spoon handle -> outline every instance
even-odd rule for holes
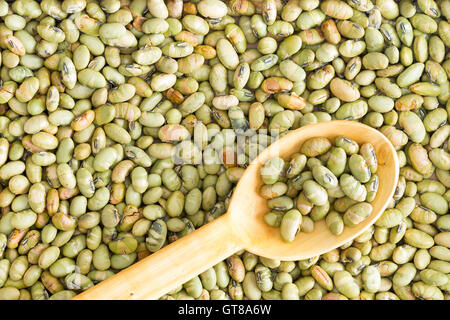
[[[221,217],[145,258],[137,263],[73,298],[77,300],[110,300],[133,299],[157,299],[238,251],[242,248],[232,235],[233,230],[229,213]]]

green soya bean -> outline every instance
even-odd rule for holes
[[[293,206],[293,200],[290,198],[286,196],[282,196],[282,197],[275,198],[268,200],[268,205],[270,209],[277,210],[288,210],[292,208]]]
[[[113,164],[116,160],[117,156],[117,153],[115,149],[111,147],[110,147],[103,149],[95,156],[93,165],[95,170],[101,172],[103,172],[109,169]]]
[[[93,282],[86,276],[81,274],[75,273],[74,273],[67,275],[65,278],[65,283],[68,289],[73,290],[86,290],[93,286]]]
[[[349,159],[349,167],[351,172],[353,176],[357,178],[360,182],[364,183],[368,182],[371,176],[371,171],[369,167],[364,158],[360,155],[353,154]]]
[[[371,213],[373,208],[370,204],[365,202],[363,202],[355,204],[346,210],[344,215],[343,218],[344,224],[350,226],[354,226],[358,224],[370,216]]]
[[[59,64],[59,68],[61,72],[62,78],[62,82],[70,89],[74,88],[75,84],[76,84],[77,76],[76,70],[74,64],[70,58],[66,57],[62,57],[60,60]]]
[[[312,157],[323,154],[329,150],[331,146],[331,144],[329,140],[325,138],[312,138],[305,141],[300,150],[302,153],[309,157]]]
[[[340,182],[339,184],[342,190],[345,194],[348,197],[356,201],[364,201],[366,198],[367,194],[367,190],[365,189],[363,185],[352,176],[347,174],[343,174],[340,178]]]
[[[300,227],[301,223],[301,219],[302,217],[299,211],[294,209],[287,212],[286,213],[283,217],[281,221],[280,228],[280,232],[282,237],[284,241],[289,242],[293,241]]]
[[[399,124],[405,131],[408,135],[411,140],[418,143],[422,142],[425,137],[426,132],[423,123],[418,116],[414,113],[410,111],[400,112],[399,119]]]
[[[375,111],[384,113],[389,111],[393,109],[394,107],[394,102],[392,98],[381,95],[377,96],[373,96],[369,98],[368,102],[369,108]]]
[[[317,183],[315,181],[309,180],[303,183],[303,189],[305,193],[306,198],[312,203],[317,206],[321,206],[325,205],[328,201],[328,195],[325,189]]]
[[[26,271],[23,277],[24,284],[28,287],[30,287],[37,283],[41,275],[42,271],[42,270],[39,266],[35,265],[33,265]]]
[[[312,174],[315,180],[322,186],[327,189],[334,188],[338,186],[338,180],[334,174],[329,169],[325,167],[320,165],[317,165],[312,168]]]
[[[114,275],[114,272],[112,271],[101,271],[95,270],[88,273],[88,276],[91,280],[96,282],[105,280],[110,277]]]
[[[214,266],[214,270],[216,274],[216,283],[219,288],[224,288],[229,285],[230,279],[225,262],[222,261]]]
[[[17,229],[26,229],[32,226],[36,222],[37,216],[32,210],[26,210],[19,212],[15,213],[13,217],[11,219],[11,226]]]
[[[117,125],[112,123],[107,123],[104,128],[107,136],[107,137],[116,142],[122,144],[126,144],[130,142],[131,142],[131,137],[129,133],[124,129],[121,127]]]
[[[3,286],[6,281],[8,277],[10,266],[11,264],[9,260],[7,259],[4,259],[0,260],[0,284]]]
[[[124,269],[128,267],[136,261],[137,255],[136,253],[133,253],[129,254],[112,255],[111,260],[111,267],[119,270]]]
[[[147,249],[151,252],[154,252],[160,249],[163,245],[166,239],[167,233],[167,227],[164,221],[163,221],[159,219],[152,223],[151,227],[148,233],[148,235],[146,239],[146,245]]]
[[[442,149],[435,149],[431,150],[429,156],[431,161],[434,165],[440,169],[445,170],[450,170],[450,164],[449,166],[450,161],[448,152],[446,152]]]
[[[326,219],[326,223],[331,233],[335,234],[333,235],[338,235],[342,233],[344,228],[344,224],[343,219],[340,214],[335,211],[331,211],[327,214]]]
[[[265,184],[274,184],[279,178],[281,174],[284,167],[284,160],[280,158],[273,158],[264,163],[263,167],[261,169],[261,175],[262,179]]]
[[[377,227],[391,228],[395,227],[401,223],[403,217],[401,211],[397,209],[391,208],[393,209],[386,209],[381,216],[374,225],[379,226]]]
[[[357,101],[346,103],[341,106],[336,113],[336,118],[339,120],[344,120],[359,119],[363,117],[367,112],[368,111],[368,107],[367,103],[363,100],[357,100]]]
[[[377,175],[372,175],[368,182],[365,185],[367,192],[366,201],[371,202],[375,199],[378,190],[379,184],[379,179]]]
[[[425,284],[437,286],[441,286],[445,285],[448,281],[448,278],[444,273],[430,269],[427,269],[420,271],[420,277],[421,279]]]
[[[365,68],[369,70],[373,70],[384,69],[388,66],[389,61],[387,57],[383,54],[376,52],[372,52],[370,53],[369,53],[363,57],[362,62]]]
[[[342,148],[347,153],[345,154],[351,155],[356,153],[359,151],[359,147],[357,143],[354,141],[348,138],[340,136],[341,137],[337,137],[335,141],[336,146]]]
[[[273,283],[271,279],[270,269],[262,265],[257,265],[255,268],[256,284],[257,286],[262,292],[266,292],[271,290],[273,285]]]
[[[378,165],[376,152],[375,151],[374,147],[370,143],[366,143],[361,145],[360,152],[361,155],[364,159],[369,167],[369,168],[372,173],[376,173]]]
[[[75,175],[74,175],[72,170],[68,164],[62,163],[63,164],[59,164],[57,168],[57,172],[58,178],[62,186],[67,188],[72,189],[76,187],[76,180]]]
[[[202,291],[202,284],[199,277],[197,276],[185,283],[183,286],[188,294],[194,298],[198,298],[201,295]]]
[[[148,154],[146,153],[141,149],[137,147],[130,146],[126,146],[124,149],[125,155],[136,164],[146,167],[151,165],[152,161]]]
[[[263,185],[260,190],[260,194],[266,199],[270,199],[282,196],[283,195],[287,192],[288,188],[289,187],[285,184],[281,182],[277,182],[271,185]]]
[[[425,67],[426,66],[422,63],[417,63],[413,64],[407,68],[398,76],[397,80],[397,84],[401,87],[405,88],[417,82],[420,78]]]
[[[243,282],[243,289],[245,294],[249,299],[254,300],[258,300],[262,297],[261,296],[262,293],[257,284],[257,278],[254,272],[247,272]]]
[[[105,244],[101,244],[98,248],[93,251],[93,265],[97,270],[104,271],[108,269],[109,269],[110,265],[111,264],[109,255],[108,248]]]
[[[433,238],[431,236],[424,232],[416,229],[408,229],[405,234],[404,239],[406,243],[411,245],[412,246],[423,249],[427,249],[433,246],[434,242]]]
[[[345,151],[343,148],[336,147],[332,147],[330,151],[330,156],[327,161],[327,166],[333,174],[340,176],[344,171],[346,166],[347,159]]]
[[[208,269],[199,275],[203,288],[207,290],[211,290],[215,287],[217,279],[215,270],[212,268],[210,268]]]
[[[264,220],[269,226],[274,227],[280,227],[283,216],[283,212],[279,211],[268,211],[264,216]]]
[[[49,297],[49,300],[68,300],[74,297],[77,294],[73,291],[69,290],[63,290],[56,293]]]
[[[27,258],[26,256],[20,256],[14,260],[11,264],[9,271],[9,278],[12,280],[17,281],[22,279],[24,275],[24,274],[28,267],[28,263]]]
[[[44,250],[39,257],[39,265],[42,269],[46,269],[47,268],[55,262],[58,258],[60,251],[58,247],[53,246]]]
[[[292,178],[299,174],[304,168],[306,164],[307,159],[305,155],[299,153],[295,153],[297,154],[292,155],[292,159],[289,163],[289,165],[286,171],[286,175],[288,178]]]
[[[88,208],[91,210],[99,210],[105,206],[108,202],[109,201],[110,193],[109,189],[105,187],[103,187],[99,189],[94,193],[93,197],[88,200]]]
[[[256,59],[252,62],[250,66],[252,71],[258,72],[259,71],[263,71],[268,69],[274,66],[278,61],[278,56],[274,54],[269,54],[260,57]]]
[[[440,195],[436,193],[430,192],[424,192],[420,197],[421,203],[427,208],[437,213],[442,215],[448,213],[448,202]]]
[[[379,290],[380,286],[381,279],[379,271],[376,267],[372,266],[368,266],[363,270],[362,274],[362,278],[365,291],[373,293],[377,292]]]
[[[19,300],[20,291],[16,288],[12,287],[2,287],[4,288],[0,288],[0,299],[3,300]]]
[[[352,278],[350,273],[346,271],[337,271],[334,275],[333,280],[337,290],[347,297],[350,298],[355,298],[359,295],[360,291],[358,284],[357,284],[353,278]]]
[[[220,39],[217,43],[216,46],[217,54],[221,62],[226,68],[231,70],[235,70],[239,63],[239,59],[237,54],[232,45],[228,40],[224,39]]]

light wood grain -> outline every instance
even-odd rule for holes
[[[78,295],[73,299],[156,299],[241,249],[245,249],[257,255],[283,260],[300,260],[319,255],[338,247],[353,239],[366,230],[374,223],[384,210],[393,194],[397,184],[399,168],[396,152],[386,137],[377,130],[357,122],[349,121],[329,121],[306,126],[293,131],[270,145],[249,165],[235,189],[227,214],[175,242],[86,291]],[[379,163],[377,172],[380,182],[378,193],[372,204],[374,209],[371,215],[356,227],[346,227],[341,235],[335,236],[328,230],[324,221],[316,223],[314,233],[300,233],[292,243],[285,243],[281,238],[278,228],[271,228],[263,220],[264,213],[268,211],[266,200],[259,196],[258,191],[262,184],[259,172],[261,165],[271,157],[278,156],[288,159],[291,154],[298,152],[303,142],[312,137],[327,137],[332,139],[341,134],[360,143],[369,142],[374,146]]]

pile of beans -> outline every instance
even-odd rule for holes
[[[339,235],[343,232],[345,226],[354,227],[372,214],[373,206],[369,203],[375,199],[379,184],[379,179],[376,173],[378,166],[376,154],[374,148],[369,142],[360,146],[355,141],[343,136],[335,138],[334,147],[330,139],[322,137],[311,138],[305,141],[300,149],[300,153],[294,153],[288,163],[278,157],[272,158],[265,162],[260,170],[263,185],[260,190],[260,194],[263,198],[268,199],[267,204],[271,210],[265,214],[264,219],[269,226],[280,227],[280,234],[284,241],[292,242],[299,231],[310,232],[314,231],[314,222],[325,219],[328,227],[332,234]]]
[[[355,240],[325,254],[302,261],[275,261],[241,251],[161,298],[172,299],[450,299],[450,221],[448,213],[450,178],[449,134],[450,92],[450,0],[341,0],[251,0],[44,0],[0,0],[0,299],[68,299],[224,214],[235,186],[249,162],[272,141],[303,125],[335,119],[359,121],[381,131],[396,148],[401,169],[397,189],[380,221]]]

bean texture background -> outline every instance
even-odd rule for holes
[[[289,299],[322,300],[347,299],[376,300],[450,299],[450,227],[449,223],[450,181],[450,98],[450,0],[290,0],[285,3],[278,0],[69,0],[0,0],[0,299],[69,299],[224,214],[235,186],[249,162],[273,140],[299,127],[332,119],[358,121],[380,130],[396,148],[401,168],[397,189],[385,212],[370,230],[338,249],[303,261],[275,261],[241,251],[160,298],[164,299]],[[318,141],[299,151],[285,177],[293,182],[287,185],[276,178],[285,165],[274,160],[271,172],[264,177],[268,187],[261,191],[269,197],[270,205],[287,211],[285,223],[277,213],[265,216],[270,223],[280,224],[290,237],[300,219],[297,210],[314,210],[310,216],[301,216],[302,232],[313,231],[314,219],[325,218],[331,230],[342,232],[341,213],[351,210],[344,224],[358,223],[365,208],[356,202],[374,197],[377,189],[376,166],[370,147],[341,140],[332,142]],[[322,172],[314,172],[318,161],[326,162],[328,169],[348,186],[347,192],[334,188],[335,181],[320,179]],[[335,198],[332,211],[325,216],[327,195]],[[363,158],[370,170],[360,170]],[[340,198],[340,191],[353,195]]]

